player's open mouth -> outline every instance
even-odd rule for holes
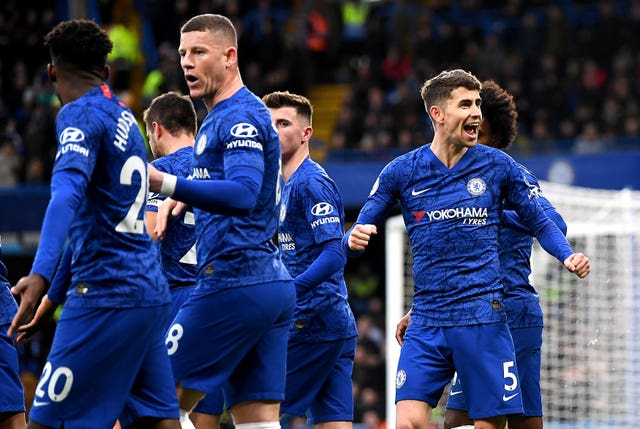
[[[198,78],[196,76],[190,75],[185,75],[185,79],[190,83],[194,83],[197,82]]]
[[[464,129],[467,134],[471,136],[476,137],[478,133],[479,125],[481,124],[477,123],[472,123],[464,126]]]

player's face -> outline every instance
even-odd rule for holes
[[[221,38],[215,37],[211,31],[192,31],[182,33],[180,39],[179,53],[181,60],[181,65],[191,96],[195,98],[202,98],[207,105],[207,100],[214,98],[221,86],[225,75],[225,66],[227,59],[227,49]]]
[[[295,153],[304,148],[311,135],[311,128],[306,120],[298,115],[294,107],[283,107],[279,108],[274,108],[270,109],[273,123],[279,135],[281,147],[282,157],[283,161],[290,159]]]
[[[457,145],[461,145],[469,147],[476,145],[478,141],[478,132],[482,118],[480,107],[481,99],[478,91],[468,89],[461,87],[452,91],[450,97],[447,101],[444,107],[443,124],[443,130],[446,140]]]

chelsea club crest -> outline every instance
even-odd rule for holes
[[[480,178],[471,178],[467,183],[467,190],[470,194],[474,196],[478,196],[484,194],[486,190],[486,183]]]

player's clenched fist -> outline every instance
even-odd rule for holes
[[[354,226],[354,228],[349,236],[348,243],[350,249],[356,251],[363,251],[368,245],[371,236],[377,234],[377,226],[370,224],[358,224]]]
[[[568,258],[564,261],[565,267],[570,271],[576,274],[579,278],[583,278],[587,276],[590,272],[590,263],[589,258],[582,253],[574,253]]]

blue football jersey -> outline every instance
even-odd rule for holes
[[[531,273],[530,261],[533,242],[533,236],[521,229],[503,223],[500,230],[499,243],[499,255],[505,296],[504,297],[508,323],[511,328],[543,327],[543,314],[539,302],[539,296],[536,290],[529,280]],[[528,193],[529,197],[536,200],[545,212],[555,211],[554,207],[543,195],[536,177],[527,169],[523,166],[519,165],[528,187]],[[504,209],[512,209],[511,205],[507,204]]]
[[[501,302],[503,297],[498,252],[498,231],[504,200],[512,205],[523,223],[532,231],[541,231],[551,223],[536,200],[529,198],[529,189],[515,161],[508,155],[496,149],[478,145],[469,148],[453,168],[447,168],[433,153],[429,144],[396,158],[383,169],[360,213],[357,223],[380,225],[396,202],[400,203],[413,254],[414,293],[412,311],[412,322],[429,326],[462,326],[506,320]],[[557,243],[554,256],[564,260],[573,253],[567,242]]]
[[[154,306],[170,302],[167,284],[158,267],[154,245],[144,227],[144,212],[148,189],[147,157],[145,144],[134,115],[111,91],[106,84],[91,90],[78,99],[63,106],[56,119],[56,129],[59,143],[52,175],[62,175],[71,170],[81,173],[83,180],[73,185],[82,189],[83,199],[71,224],[68,239],[73,255],[71,266],[71,286],[67,293],[66,306],[125,307]],[[42,236],[46,239],[47,231],[42,230]]]
[[[179,216],[170,218],[165,237],[156,243],[159,247],[162,271],[171,288],[191,285],[195,283],[197,258],[196,257],[195,228],[195,218],[192,210],[188,209]],[[191,164],[193,156],[193,147],[185,147],[152,161],[152,165],[160,171],[179,176],[188,177],[191,171]],[[147,202],[146,210],[157,212],[159,205],[167,198],[157,193],[151,193]]]
[[[192,180],[226,180],[226,171],[231,171],[237,166],[251,167],[262,173],[262,186],[255,206],[248,215],[227,214],[223,208],[218,213],[194,207],[196,224],[196,243],[207,243],[197,247],[198,278],[205,280],[201,285],[210,288],[219,289],[291,279],[280,258],[278,250],[272,240],[277,231],[277,212],[280,196],[280,148],[279,137],[271,122],[270,112],[259,98],[244,87],[232,96],[215,105],[205,118],[197,134],[194,150]]]
[[[0,238],[0,325],[11,322],[17,310],[17,304],[13,296],[10,291],[11,286],[8,280],[8,271],[1,259],[2,255],[2,247],[1,236]]]
[[[278,236],[282,259],[291,275],[295,278],[306,270],[321,254],[320,244],[330,240],[342,240],[344,228],[344,211],[341,197],[335,184],[319,164],[307,158],[291,176],[282,188],[282,199],[280,208]],[[290,332],[290,337],[303,341],[327,341],[357,337],[355,320],[349,305],[347,291],[344,279],[344,269],[340,269],[324,282],[310,289],[296,288],[297,302]]]

